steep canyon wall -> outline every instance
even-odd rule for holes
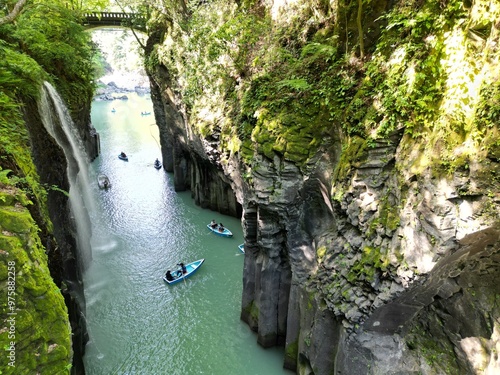
[[[500,322],[498,274],[499,251],[499,162],[497,90],[498,64],[496,48],[500,10],[492,6],[481,20],[482,5],[453,2],[438,4],[428,2],[382,3],[361,9],[362,23],[351,5],[336,1],[335,6],[313,1],[300,5],[216,3],[192,9],[189,35],[170,18],[162,19],[151,32],[146,51],[156,120],[160,130],[164,167],[173,174],[176,190],[190,189],[198,205],[238,216],[241,208],[245,247],[241,317],[257,334],[257,340],[263,347],[285,345],[284,366],[301,374],[436,374],[493,373],[500,370],[497,353]],[[482,43],[470,36],[483,26]],[[458,68],[450,68],[458,56],[464,56]],[[474,56],[480,50],[485,57],[480,63]],[[201,42],[192,36],[211,35]],[[207,27],[213,34],[201,34]],[[446,22],[439,12],[449,15]]]
[[[85,319],[85,305],[83,287],[83,274],[84,264],[78,242],[78,237],[74,214],[71,209],[68,197],[63,191],[69,192],[70,188],[69,174],[69,162],[62,148],[48,132],[43,123],[40,113],[42,103],[26,102],[25,120],[30,136],[33,159],[42,184],[49,187],[57,187],[57,189],[48,189],[47,202],[48,211],[53,227],[53,244],[46,249],[50,271],[55,283],[60,287],[67,307],[71,329],[72,349],[73,353],[71,370],[73,374],[84,374],[83,358],[85,347],[88,340]],[[75,120],[75,129],[80,133],[85,133],[83,139],[87,154],[95,159],[98,148],[98,138],[89,126],[90,122],[90,104],[83,113],[83,117]],[[69,141],[64,133],[53,101],[49,100],[49,110],[54,114],[50,120],[58,122],[54,126],[61,139],[65,139],[68,145]],[[78,173],[77,169],[71,173]],[[77,164],[72,160],[73,165]]]
[[[2,357],[1,371],[6,374],[63,373],[84,374],[82,359],[86,338],[81,270],[74,214],[69,207],[68,191],[70,187],[69,166],[75,166],[73,155],[66,154],[44,127],[45,114],[52,113],[50,122],[56,128],[60,125],[54,103],[41,105],[42,90],[49,81],[64,99],[66,117],[72,116],[75,123],[72,128],[82,141],[91,161],[99,152],[98,136],[90,123],[90,105],[94,88],[93,79],[95,66],[91,61],[95,51],[91,45],[89,36],[79,24],[78,15],[64,4],[57,2],[52,3],[50,21],[46,17],[46,8],[23,2],[7,4],[2,8],[2,20],[0,24],[0,77],[0,191],[0,225],[1,229],[0,242],[2,293],[2,322],[0,339],[3,347],[15,353],[14,365],[4,363],[7,356]],[[62,143],[70,143],[67,137]],[[42,116],[42,108],[47,110]]]

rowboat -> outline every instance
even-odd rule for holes
[[[239,246],[238,244],[238,249],[243,253],[245,253],[244,244],[240,244]]]
[[[161,170],[162,164],[157,158],[156,161],[154,163],[154,167],[159,170],[160,168]]]
[[[189,277],[197,271],[201,266],[204,263],[205,259],[200,259],[185,265],[186,271],[188,271],[184,274],[183,275],[180,269],[175,271],[171,273],[174,278],[174,280],[167,280],[166,276],[163,277],[163,280],[168,284],[173,284],[181,282],[185,279]]]
[[[109,179],[106,175],[102,174],[99,174],[97,178],[99,188],[103,189],[107,189],[112,186],[111,185]]]
[[[128,161],[128,156],[127,156],[124,154],[120,154],[119,153],[118,158],[125,161]]]
[[[232,237],[233,235],[231,231],[224,227],[225,228],[221,228],[218,224],[214,227],[213,227],[209,224],[207,224],[207,228],[209,229],[216,234],[225,237]]]

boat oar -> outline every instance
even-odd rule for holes
[[[182,267],[180,270],[181,273],[179,277],[181,277],[182,278],[184,283],[186,284],[186,282],[184,274],[182,271]]]
[[[180,267],[180,278],[181,276],[183,280],[184,282],[185,283],[186,283],[183,270],[182,266],[179,264],[178,264]]]

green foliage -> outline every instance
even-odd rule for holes
[[[37,64],[31,58],[7,48],[5,43],[0,43],[0,53],[4,57],[0,62],[0,110],[0,170],[2,174],[1,182],[20,187],[33,199],[37,199],[42,206],[46,203],[46,193],[39,183],[35,167],[31,158],[29,136],[22,115],[20,106],[15,97],[20,95],[38,97],[42,78],[44,74]],[[1,169],[4,165],[9,170],[16,168],[11,178],[7,178],[7,173]],[[20,178],[16,175],[23,175],[26,177]],[[26,203],[31,199],[25,198]],[[46,222],[49,223],[47,216]]]
[[[9,181],[8,176],[8,174],[12,171],[8,169],[6,170],[2,170],[0,167],[0,183],[3,184],[8,184]]]
[[[72,10],[77,11],[83,12],[88,11],[102,11],[106,9],[111,5],[109,0],[67,0],[66,3],[67,7]]]
[[[56,0],[50,1],[36,1],[25,6],[24,10],[16,20],[15,27],[11,25],[0,29],[0,37],[9,42],[10,46],[17,45],[25,61],[27,56],[31,57],[54,80],[57,87],[72,111],[78,111],[87,100],[92,97],[93,87],[91,83],[94,76],[94,66],[92,62],[93,50],[90,43],[90,37],[79,23],[78,14],[66,7],[66,3]],[[40,68],[35,69],[33,64],[25,63],[21,65],[19,74],[34,76],[40,80],[49,78],[45,73],[40,77]],[[31,83],[31,90],[37,86]]]
[[[265,62],[265,67],[269,71],[253,80],[242,98],[240,118],[250,119],[250,125],[255,125],[253,129],[247,126],[248,122],[240,122],[246,126],[240,130],[243,135],[251,129],[252,138],[258,148],[271,158],[275,151],[302,166],[316,151],[321,139],[329,132],[328,124],[341,118],[340,113],[346,98],[351,95],[354,82],[347,74],[339,74],[338,69],[339,60],[336,49],[330,45],[313,42],[304,46],[300,55],[296,57],[276,46],[275,54],[270,54]],[[338,86],[331,84],[339,82]],[[258,121],[251,121],[254,117]]]
[[[441,14],[440,4],[428,2],[421,8],[396,8],[386,15],[387,24],[373,57],[365,66],[366,73],[356,97],[357,104],[365,110],[360,113],[357,106],[347,113],[347,132],[361,122],[364,132],[376,129],[379,136],[385,137],[395,130],[403,127],[411,134],[432,123],[436,119],[438,106],[442,98],[445,76],[440,64],[443,54],[443,33],[446,28],[446,21]]]
[[[6,114],[3,110],[0,114],[1,118],[11,118],[13,110],[17,111],[17,106],[13,100],[8,100],[7,94],[12,98],[21,93],[26,96],[30,96],[36,98],[40,95],[38,88],[47,76],[35,60],[25,54],[15,50],[6,42],[0,39],[0,86],[2,89],[1,93],[4,97],[0,99]]]
[[[276,14],[272,16],[256,2],[241,3],[237,6],[221,1],[188,4],[191,16],[184,20],[182,27],[170,23],[165,42],[149,57],[166,66],[172,78],[172,87],[182,98],[195,129],[205,138],[215,133],[221,136],[220,148],[223,155],[238,153],[250,171],[256,151],[270,158],[279,155],[305,168],[326,140],[341,138],[343,143],[340,162],[335,171],[334,182],[346,178],[352,166],[362,161],[363,151],[373,140],[391,137],[395,132],[404,129],[403,154],[418,143],[422,153],[412,157],[416,173],[431,165],[452,173],[458,165],[467,166],[473,152],[468,150],[464,155],[454,156],[452,152],[470,137],[476,142],[487,140],[488,152],[495,152],[496,146],[493,117],[497,116],[494,101],[477,109],[476,116],[484,117],[483,124],[476,124],[470,110],[480,101],[473,88],[480,79],[488,80],[488,74],[482,75],[480,62],[497,61],[492,51],[488,57],[481,52],[488,39],[494,40],[493,26],[498,12],[481,8],[485,16],[466,22],[470,10],[459,0],[445,2],[413,1],[396,4],[362,30],[367,46],[366,60],[357,58],[359,45],[353,45],[353,31],[360,32],[354,16],[348,15],[358,9],[357,2],[340,2],[337,14],[343,16],[333,20],[329,4],[315,0],[304,6],[298,4],[285,9],[288,19]],[[461,79],[453,76],[461,68],[460,54],[470,66]],[[383,13],[373,2],[363,2],[363,9]],[[392,218],[382,219],[391,228],[398,220]],[[334,187],[337,197],[342,196],[343,187]],[[377,25],[376,33],[369,29]]]
[[[179,43],[166,50],[160,50],[159,58],[162,63],[167,65],[171,72],[179,74],[184,73],[185,85],[181,88],[183,97],[186,103],[191,106],[195,106],[197,100],[207,91],[211,92],[218,91],[223,93],[232,87],[234,78],[245,74],[245,69],[252,50],[252,46],[257,42],[265,21],[251,15],[235,13],[235,7],[221,2],[215,2],[196,9],[186,26],[189,33],[189,38],[180,38]],[[171,36],[175,38],[184,33],[182,29],[173,28]],[[222,12],[216,12],[219,8]]]
[[[0,26],[0,168],[13,170],[8,179],[8,184],[20,188],[24,193],[24,198],[18,197],[25,206],[34,200],[40,208],[40,212],[47,228],[52,227],[46,210],[47,191],[40,184],[30,153],[30,141],[24,121],[20,100],[33,101],[38,99],[42,82],[46,80],[54,81],[74,111],[80,111],[85,103],[89,102],[92,94],[92,78],[93,70],[91,61],[92,49],[89,43],[89,37],[78,23],[74,13],[68,10],[65,3],[57,1],[38,1],[27,4],[15,22]]]
[[[311,84],[310,86],[305,79],[301,78],[299,79],[288,79],[278,82],[277,87],[280,90],[288,90],[294,92],[301,93],[299,92],[304,92],[311,88]]]
[[[491,85],[485,86],[481,91],[481,99],[478,108],[476,109],[477,127],[477,132],[483,133],[490,129],[497,127],[500,120],[500,82],[495,82]]]

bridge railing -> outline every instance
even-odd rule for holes
[[[117,26],[123,26],[124,23],[129,23],[133,21],[138,21],[142,23],[146,20],[144,16],[135,13],[113,12],[88,12],[83,15],[84,19],[85,25],[92,26],[104,25]],[[144,26],[136,25],[136,28],[144,28]]]

